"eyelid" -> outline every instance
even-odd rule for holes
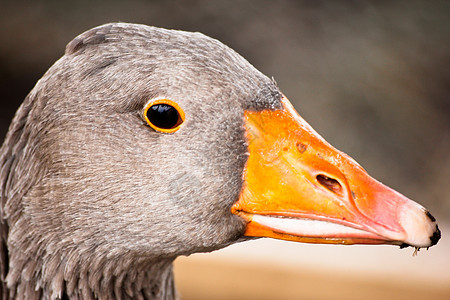
[[[169,99],[165,98],[160,98],[162,99],[153,99],[148,102],[144,108],[143,115],[144,120],[145,120],[150,127],[157,131],[167,133],[172,133],[178,130],[185,120],[185,114],[182,108],[175,102]],[[151,107],[158,104],[164,104],[169,105],[176,109],[181,120],[178,125],[173,128],[168,129],[159,127],[154,125],[148,118],[147,113],[150,108]]]

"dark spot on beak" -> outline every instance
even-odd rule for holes
[[[400,249],[403,249],[411,246],[411,245],[404,243],[400,245]]]
[[[427,211],[425,212],[429,219],[433,222],[437,221],[436,220],[431,214],[429,211]]]
[[[436,245],[438,241],[439,241],[441,237],[441,233],[436,223],[436,229],[433,234],[430,238],[431,244],[430,246]],[[436,220],[431,214],[429,211],[425,211],[426,216],[430,219],[431,222],[436,222]]]
[[[296,144],[297,148],[302,155],[305,151],[306,151],[307,147],[306,145],[300,142],[297,142]]]
[[[439,241],[441,237],[441,233],[437,225],[436,224],[436,229],[432,236],[430,237],[431,245],[431,246],[436,245],[438,241]],[[433,217],[430,215],[429,215],[429,216]]]

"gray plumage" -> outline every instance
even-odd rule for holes
[[[274,83],[232,50],[219,42],[201,34],[167,30],[140,25],[119,23],[101,26],[85,32],[68,44],[65,55],[53,65],[32,90],[16,113],[0,152],[1,224],[1,294],[3,299],[131,299],[173,299],[175,295],[172,272],[172,262],[177,256],[219,249],[237,241],[242,237],[245,225],[241,219],[230,212],[230,208],[237,199],[242,185],[243,169],[248,155],[243,125],[243,114],[246,109],[280,108],[280,93]],[[173,134],[165,134],[152,130],[142,118],[144,106],[151,98],[167,98],[177,102],[186,112],[186,120],[181,129]]]

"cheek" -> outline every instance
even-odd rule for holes
[[[211,145],[208,150],[209,162],[210,166],[209,182],[214,183],[213,192],[217,193],[223,207],[228,214],[233,203],[237,200],[243,184],[243,176],[244,170],[248,157],[248,148],[243,127],[239,126],[240,122],[237,120],[233,122],[234,126],[227,126],[223,123],[217,132],[216,143]]]

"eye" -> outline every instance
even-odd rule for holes
[[[173,101],[166,99],[161,99],[155,100],[147,104],[144,111],[144,117],[147,123],[154,129],[161,132],[168,133],[176,132],[184,121],[185,115],[183,111],[178,104]]]

